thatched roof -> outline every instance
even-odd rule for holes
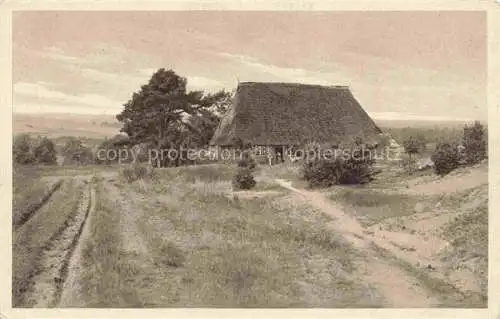
[[[361,137],[368,141],[378,135],[381,131],[353,96],[349,88],[344,86],[326,86],[285,83],[263,83],[245,82],[239,84],[236,93],[233,106],[223,118],[210,143],[212,145],[231,145],[235,138],[239,138],[246,143],[250,142],[254,145],[298,145],[312,141],[316,142],[339,143],[355,137]]]

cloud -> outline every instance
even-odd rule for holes
[[[49,47],[44,51],[39,53],[39,55],[45,58],[48,58],[52,60],[70,64],[80,64],[85,63],[84,59],[73,56],[68,55],[64,53],[64,52],[61,48],[53,46],[50,47]]]
[[[14,85],[14,99],[21,101],[19,105],[23,104],[22,100],[36,100],[38,105],[50,105],[54,107],[63,105],[67,106],[67,111],[71,111],[74,106],[82,107],[82,106],[88,109],[96,108],[104,110],[107,109],[119,109],[122,103],[121,101],[113,100],[106,96],[95,94],[89,94],[73,95],[48,88],[47,83],[39,82],[35,83],[19,82]],[[19,103],[15,103],[14,108],[17,109]]]
[[[19,82],[14,84],[14,99],[15,97],[14,110],[17,112],[38,112],[42,113],[49,112],[67,112],[83,114],[88,113],[105,113],[115,114],[121,110],[124,102],[130,98],[131,93],[138,90],[142,84],[146,83],[148,79],[156,69],[143,69],[131,74],[121,74],[113,73],[87,68],[70,68],[77,73],[88,82],[95,82],[95,89],[90,93],[69,94],[55,88],[61,87],[55,84],[42,81],[32,82]],[[216,80],[201,76],[188,76],[188,88],[192,90],[197,90],[201,89],[211,91],[215,91],[224,88],[223,84]]]
[[[119,47],[113,46],[103,43],[95,43],[90,49],[84,46],[85,51],[78,55],[74,55],[68,52],[61,47],[53,45],[40,52],[33,52],[33,53],[46,59],[61,63],[63,65],[69,66],[92,67],[92,68],[111,67],[124,64],[131,55],[135,57],[139,54]],[[76,43],[76,46],[83,44]]]
[[[223,52],[216,54],[222,57],[257,71],[262,74],[266,75],[270,75],[276,79],[282,81],[324,85],[349,85],[349,77],[339,72],[325,72],[313,71],[302,68],[289,68],[265,63],[255,58],[244,55],[237,55]]]

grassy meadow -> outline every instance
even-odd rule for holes
[[[128,204],[113,202],[100,189],[96,219],[93,223],[91,240],[85,252],[85,298],[90,306],[101,307],[117,306],[124,307],[144,306],[153,307],[169,306],[178,307],[358,307],[379,306],[381,301],[372,290],[354,279],[352,260],[357,255],[348,244],[325,227],[328,218],[309,207],[295,205],[284,190],[279,194],[272,193],[269,198],[247,198],[231,190],[231,168],[223,165],[203,166],[160,170],[154,180],[137,183],[112,185],[123,195],[135,199]],[[120,219],[125,210],[137,214],[135,237],[126,239],[144,242],[146,248],[138,253],[120,249]],[[105,281],[93,279],[103,277],[110,278]]]

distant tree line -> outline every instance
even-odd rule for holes
[[[56,156],[57,154],[54,142],[46,137],[42,137],[34,138],[27,134],[21,134],[16,136],[15,137],[13,143],[13,162],[20,164],[43,164],[52,165],[56,164]]]
[[[454,126],[450,126],[434,125],[436,126],[424,127],[403,127],[399,128],[389,127],[384,127],[381,129],[394,139],[398,143],[402,145],[404,142],[410,138],[414,138],[418,137],[420,139],[425,140],[426,143],[435,145],[442,142],[460,143],[462,138],[463,126],[458,125]]]
[[[13,162],[17,164],[26,165],[32,165],[36,164],[41,165],[57,165],[57,155],[62,156],[64,160],[63,164],[78,164],[82,165],[89,164],[94,162],[94,155],[91,149],[83,144],[81,140],[75,137],[68,137],[64,145],[58,151],[55,142],[47,137],[33,137],[28,134],[19,134],[14,137],[13,146]]]

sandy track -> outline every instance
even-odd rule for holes
[[[389,261],[380,257],[378,253],[372,249],[371,245],[374,244],[382,248],[387,249],[392,252],[395,248],[385,241],[375,237],[366,235],[362,226],[355,218],[348,215],[340,208],[329,202],[323,195],[318,193],[294,188],[289,182],[277,179],[276,181],[283,187],[288,189],[300,196],[299,198],[308,202],[314,207],[334,218],[333,222],[329,223],[329,226],[342,236],[357,249],[361,251],[365,257],[363,261],[357,261],[356,267],[362,279],[370,285],[377,289],[384,295],[389,307],[420,308],[431,307],[438,301],[420,286],[418,281],[413,277],[406,274],[406,272],[396,265]]]
[[[95,212],[96,196],[96,191],[93,186],[90,191],[90,206],[87,218],[83,226],[80,237],[69,262],[68,270],[68,274],[63,286],[60,300],[59,301],[59,307],[85,307],[81,293],[82,280],[80,277],[82,273],[82,253],[83,245],[90,236],[90,229],[92,221],[92,216]]]
[[[46,308],[57,306],[59,300],[61,296],[63,287],[68,275],[68,267],[72,255],[78,243],[84,225],[90,210],[92,198],[91,184],[84,188],[76,210],[71,217],[67,220],[66,227],[56,234],[49,244],[45,248],[40,259],[40,271],[33,279],[34,284],[29,299],[34,302],[34,307]]]

